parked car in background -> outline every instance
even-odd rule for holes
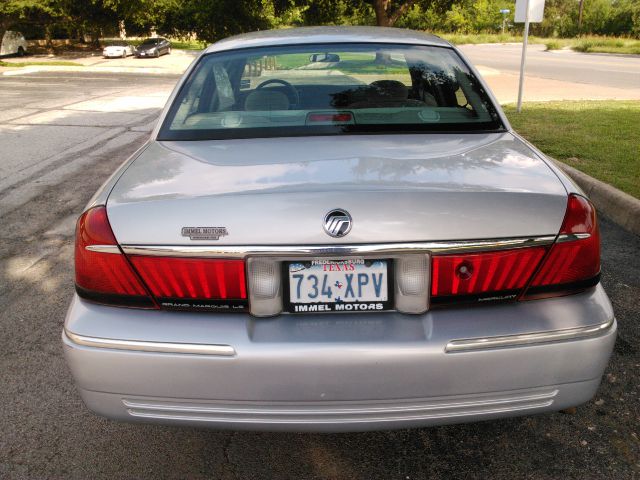
[[[135,48],[135,56],[139,58],[142,57],[159,57],[162,55],[171,53],[171,43],[167,39],[160,37],[156,37],[152,38],[148,38]]]
[[[27,42],[22,33],[14,31],[5,31],[0,43],[0,56],[14,55],[23,56],[27,53]]]
[[[588,402],[597,390],[614,345],[617,329],[612,307],[600,281],[600,236],[594,207],[579,188],[543,154],[516,134],[483,79],[456,48],[436,36],[399,29],[355,27],[325,27],[258,32],[221,40],[201,54],[176,87],[147,144],[131,157],[95,195],[77,222],[75,250],[76,291],[67,314],[63,334],[65,354],[83,400],[91,410],[113,419],[243,429],[341,431],[398,428],[483,420],[556,411]]]
[[[124,41],[116,41],[106,46],[103,50],[103,56],[106,58],[111,58],[118,57],[125,58],[129,56],[133,55],[133,48],[128,42]]]

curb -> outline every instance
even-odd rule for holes
[[[553,158],[554,163],[570,177],[584,192],[591,200],[599,211],[625,229],[635,234],[640,236],[640,200],[586,174]]]

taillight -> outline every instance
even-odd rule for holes
[[[148,287],[161,304],[179,300],[216,301],[243,300],[247,299],[244,260],[209,259],[203,258],[184,258],[137,256],[131,256],[130,260]],[[198,302],[198,304],[207,305],[213,309],[217,302]]]
[[[456,302],[463,300],[481,301],[486,300],[508,300],[515,299],[530,279],[546,252],[545,247],[532,247],[528,248],[455,255],[433,255],[432,260],[432,269],[431,292],[433,304]]]
[[[79,219],[76,228],[75,251],[75,265],[76,289],[80,296],[102,303],[145,308],[157,308],[144,286],[120,250],[110,227],[104,205],[87,210]]]
[[[445,303],[460,303],[466,301],[499,301],[521,299],[526,300],[567,294],[583,290],[598,284],[600,269],[600,239],[595,210],[587,198],[572,193],[568,198],[567,208],[562,226],[556,241],[551,247],[528,247],[519,249],[450,255],[437,255],[432,256],[431,303],[435,305]]]
[[[570,194],[568,201],[567,209],[560,233],[556,242],[552,247],[542,266],[535,276],[524,298],[538,298],[542,296],[553,296],[586,288],[598,284],[600,271],[600,238],[595,209],[587,199],[575,194]]]
[[[172,308],[202,311],[246,311],[247,299],[244,260],[193,258],[181,258],[146,256],[125,256],[119,247],[110,226],[105,206],[99,206],[89,210],[82,215],[77,223],[75,252],[76,290],[81,297],[105,304],[143,308]]]

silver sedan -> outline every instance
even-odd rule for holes
[[[515,133],[482,78],[456,49],[438,37],[396,29],[327,27],[260,32],[222,40],[205,50],[180,80],[148,142],[97,192],[78,220],[75,251],[76,288],[62,332],[66,357],[86,407],[111,419],[238,429],[333,431],[371,430],[463,422],[555,411],[587,402],[595,394],[615,343],[616,324],[609,300],[600,283],[600,239],[595,209],[580,189],[545,156]]]

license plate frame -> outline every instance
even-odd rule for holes
[[[382,312],[394,310],[395,301],[394,300],[394,262],[392,258],[332,257],[328,258],[319,258],[290,260],[282,261],[283,311],[292,314],[341,313],[361,313]],[[386,263],[386,284],[381,288],[386,288],[386,300],[367,301],[361,302],[330,302],[324,301],[304,303],[291,301],[291,292],[290,265],[299,263],[310,264],[314,261],[318,261],[323,262],[328,261],[341,262],[350,260],[355,261],[362,260],[367,263],[379,261]],[[307,309],[295,307],[307,305]]]

